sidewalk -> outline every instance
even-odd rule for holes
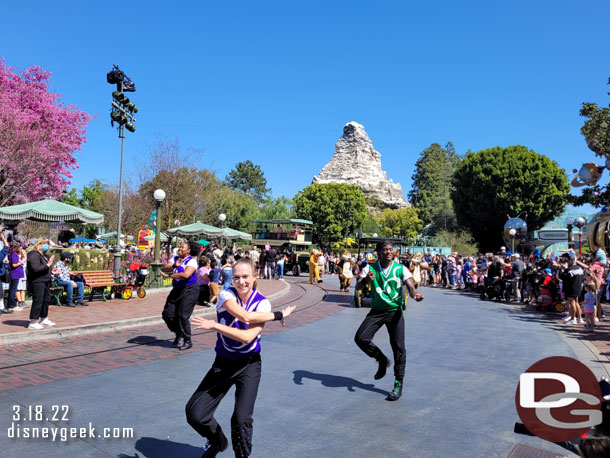
[[[90,334],[117,330],[140,326],[157,324],[162,323],[161,313],[170,288],[153,290],[148,290],[145,298],[141,299],[134,295],[130,300],[115,299],[105,302],[101,300],[90,302],[88,307],[78,306],[74,308],[63,306],[49,306],[49,318],[56,323],[56,326],[42,330],[28,330],[30,308],[10,314],[4,314],[0,316],[0,345],[6,345]],[[290,287],[285,281],[258,280],[259,288],[263,294],[271,300],[279,298],[288,293]],[[193,316],[214,314],[214,309],[201,306],[196,306]]]

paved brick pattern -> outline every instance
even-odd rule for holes
[[[78,377],[122,367],[140,364],[162,358],[176,357],[183,353],[171,346],[172,335],[163,324],[79,337],[59,339],[7,346],[0,349],[0,392],[19,386],[38,385],[62,379]],[[276,322],[266,323],[264,334],[272,334],[305,325],[338,312],[351,304],[351,294],[338,292],[338,288],[326,284],[309,285],[301,278],[288,280],[291,284],[290,292],[272,303],[276,310],[287,304],[297,305],[297,309],[291,317],[287,319],[285,328]],[[215,344],[216,333],[200,330],[193,334],[194,349],[212,348]],[[165,294],[158,294],[159,298],[164,300]]]

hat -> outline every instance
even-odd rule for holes
[[[550,268],[546,268],[545,267],[544,272],[550,275],[552,274],[552,272]]]
[[[60,259],[63,260],[69,259],[73,258],[73,254],[69,252],[62,252],[60,255]]]
[[[381,251],[385,246],[389,246],[387,245],[393,246],[393,243],[389,240],[385,239],[377,243],[376,247],[376,251]]]
[[[513,256],[515,259],[519,259],[520,257],[521,256],[517,253],[514,253]]]

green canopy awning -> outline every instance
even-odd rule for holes
[[[223,231],[223,235],[222,237],[229,239],[251,240],[252,238],[251,234],[229,228],[225,228],[221,231]]]
[[[191,224],[174,228],[168,229],[165,231],[168,235],[173,236],[179,235],[180,236],[204,236],[210,238],[218,238],[223,237],[223,229],[208,225],[198,221],[198,222]]]
[[[203,246],[206,246],[211,243],[210,242],[206,240],[203,239],[199,240],[198,239],[197,243]]]
[[[114,232],[110,232],[102,234],[98,236],[97,235],[97,239],[105,240],[112,239],[116,239],[117,235],[117,231],[112,231]],[[135,238],[134,237],[130,235],[122,234],[122,238],[126,238],[128,240],[132,240]]]
[[[104,219],[103,215],[92,211],[83,209],[64,203],[53,200],[42,200],[44,201],[33,202],[0,208],[0,219],[9,220],[22,220],[26,219],[34,221],[51,222],[82,223],[99,225],[103,223]]]
[[[160,241],[163,242],[167,242],[168,240],[168,239],[167,235],[163,232],[161,232],[160,235]],[[155,235],[154,233],[150,235],[149,235],[143,238],[145,239],[150,241],[150,240],[154,241],[155,239]]]

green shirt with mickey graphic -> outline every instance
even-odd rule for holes
[[[375,279],[371,281],[371,309],[387,311],[397,310],[402,308],[404,304],[402,291],[402,287],[406,282],[407,279],[412,277],[411,272],[404,266],[394,261],[391,264],[387,269],[383,269],[378,262],[372,264],[367,267],[375,273]],[[362,272],[361,277],[367,276],[368,270]]]

